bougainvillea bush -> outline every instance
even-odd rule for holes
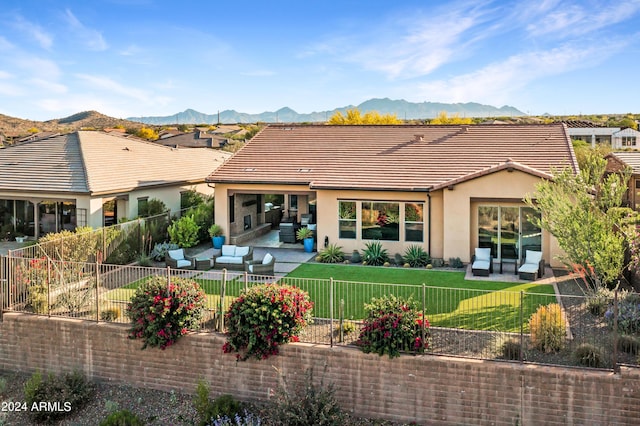
[[[373,298],[370,304],[365,304],[365,311],[367,315],[364,321],[357,343],[365,353],[375,352],[381,356],[387,354],[391,358],[399,356],[401,352],[410,353],[421,353],[428,347],[430,335],[429,322],[418,308],[417,302],[410,298],[406,299],[392,295],[388,295],[378,298]]]
[[[139,286],[127,307],[127,315],[133,324],[129,332],[129,337],[133,339],[144,339],[143,350],[148,346],[157,347],[164,349],[173,344],[190,330],[197,328],[200,320],[204,314],[206,295],[195,281],[182,278],[172,277],[169,282],[167,277],[155,276]]]
[[[255,286],[244,292],[233,302],[225,315],[227,326],[227,340],[223,347],[225,353],[237,352],[237,360],[245,360],[251,357],[259,359],[265,359],[271,355],[277,354],[280,345],[293,341],[298,341],[298,335],[305,326],[311,322],[311,315],[313,304],[305,291],[293,286],[273,284],[264,284]]]

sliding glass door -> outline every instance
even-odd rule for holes
[[[497,206],[483,205],[478,207],[478,247],[491,248],[492,255],[496,260],[505,259],[521,259],[524,255],[526,250],[534,250],[541,251],[542,241],[540,228],[529,221],[532,216],[540,216],[531,207]]]

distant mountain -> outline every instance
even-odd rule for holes
[[[464,117],[507,117],[522,116],[526,114],[511,106],[497,107],[475,103],[458,103],[454,104],[426,102],[420,103],[414,103],[402,100],[385,99],[370,99],[356,106],[351,105],[328,111],[314,112],[305,114],[301,114],[287,107],[282,108],[273,112],[265,112],[258,114],[250,114],[238,112],[234,110],[225,110],[217,114],[206,114],[191,109],[169,116],[131,117],[127,119],[151,125],[184,124],[249,123],[263,122],[267,123],[284,122],[326,122],[336,111],[344,112],[349,109],[356,108],[362,112],[376,111],[382,114],[396,114],[399,119],[406,120],[434,118],[444,110],[449,115],[458,114]]]

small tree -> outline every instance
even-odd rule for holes
[[[169,226],[168,231],[171,242],[179,245],[180,247],[187,248],[195,246],[198,242],[199,227],[192,215],[187,215],[179,219]]]

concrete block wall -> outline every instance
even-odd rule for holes
[[[234,355],[222,353],[224,335],[200,333],[188,335],[164,351],[153,348],[141,350],[141,341],[127,339],[127,327],[123,325],[44,317],[5,312],[0,328],[0,369],[25,371],[44,370],[56,372],[79,368],[93,379],[163,390],[177,390],[194,393],[198,379],[203,378],[212,384],[212,395],[230,393],[243,400],[252,401],[266,400],[277,388],[283,376],[290,387],[303,380],[306,370],[313,368],[315,382],[334,383],[337,396],[343,407],[357,415],[423,424],[452,425],[468,424],[481,425],[631,425],[640,424],[640,369],[622,367],[620,373],[593,370],[431,356],[404,356],[394,359],[363,353],[356,348],[303,344],[292,344],[282,347],[280,355],[259,361],[236,362]]]

